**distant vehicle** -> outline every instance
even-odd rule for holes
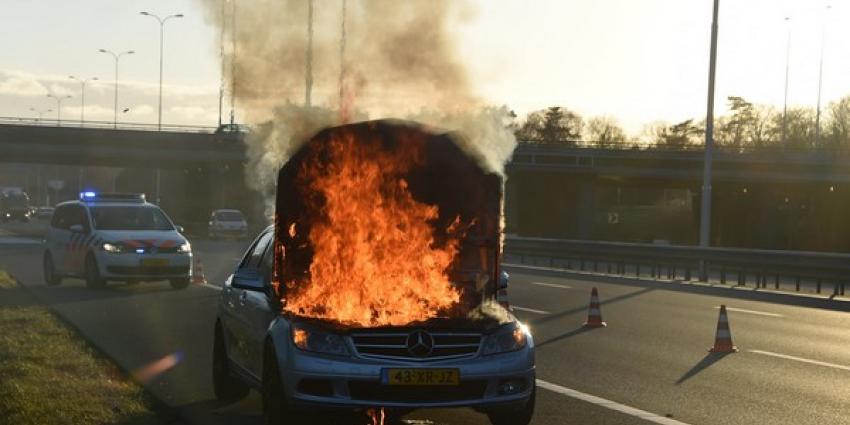
[[[24,222],[29,221],[31,214],[31,209],[28,195],[24,192],[18,192],[8,191],[0,195],[0,221],[19,220]]]
[[[251,128],[246,125],[242,124],[231,124],[222,124],[216,129],[215,134],[247,134],[251,132]]]
[[[39,207],[35,209],[35,214],[34,212],[35,217],[41,220],[43,220],[50,219],[53,215],[55,208],[51,207]]]
[[[242,212],[236,209],[219,209],[212,212],[208,225],[208,233],[210,238],[231,237],[246,237],[248,228],[247,223]]]
[[[108,281],[153,281],[168,280],[175,289],[185,289],[190,283],[192,256],[191,246],[182,233],[182,228],[175,226],[167,215],[157,206],[146,202],[143,194],[122,194],[83,192],[79,200],[60,203],[56,208],[46,234],[43,261],[44,279],[48,285],[59,285],[64,277],[83,278],[89,288],[103,288]]]

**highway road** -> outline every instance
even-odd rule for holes
[[[518,316],[530,324],[537,347],[539,390],[535,424],[732,424],[747,423],[794,424],[850,424],[850,313],[737,298],[734,292],[714,294],[669,289],[669,284],[642,284],[611,279],[569,275],[512,267],[510,295]],[[0,264],[126,370],[136,370],[170,354],[181,353],[182,362],[145,385],[153,394],[178,410],[185,420],[199,424],[259,424],[259,396],[253,393],[238,404],[222,405],[213,400],[210,373],[212,334],[218,289],[248,242],[192,240],[195,251],[202,260],[209,284],[175,292],[165,283],[111,286],[103,291],[87,291],[81,281],[67,280],[60,286],[48,288],[42,284],[40,265],[41,246],[36,239],[0,233]],[[411,423],[486,425],[486,417],[469,410],[421,410],[404,418]],[[727,304],[733,337],[741,352],[725,355],[708,354],[707,349],[713,343],[719,304]],[[603,316],[610,326],[592,330],[582,329],[591,287],[599,288]]]

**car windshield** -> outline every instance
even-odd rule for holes
[[[175,229],[171,222],[159,208],[147,206],[104,206],[91,208],[92,218],[94,228],[101,230],[158,230],[162,231]]]
[[[241,212],[237,211],[218,211],[215,216],[217,220],[222,221],[242,221],[244,218]]]

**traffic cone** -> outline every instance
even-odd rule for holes
[[[729,327],[728,318],[725,305],[721,305],[717,326],[715,341],[714,346],[708,350],[714,353],[732,353],[738,351],[737,347],[733,345],[730,328]]]
[[[194,263],[192,273],[192,283],[199,285],[208,284],[204,274],[203,269],[202,263],[199,257],[193,256]]]
[[[588,313],[587,321],[584,323],[584,327],[588,327],[592,328],[603,327],[607,326],[607,323],[602,320],[601,311],[598,296],[598,292],[596,287],[593,287],[592,290]]]

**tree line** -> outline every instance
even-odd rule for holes
[[[756,104],[736,95],[727,98],[729,114],[715,118],[714,139],[716,144],[734,150],[747,150],[767,148],[806,149],[850,149],[850,95],[831,103],[821,110],[819,138],[816,130],[817,113],[814,107],[789,107],[787,112],[770,105]],[[511,124],[518,140],[526,142],[549,143],[606,148],[645,148],[686,149],[704,145],[705,120],[690,119],[674,124],[660,121],[647,124],[639,134],[629,136],[613,116],[599,116],[585,119],[577,113],[563,106],[554,106],[529,113],[523,121]]]

